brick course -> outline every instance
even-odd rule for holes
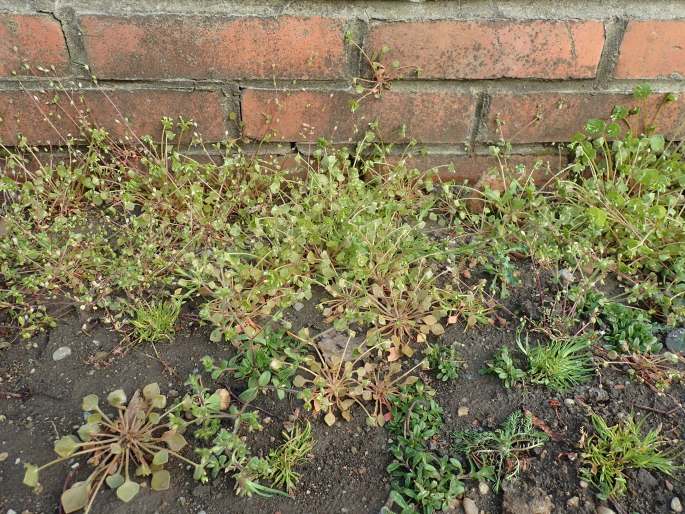
[[[624,79],[685,78],[685,20],[651,20],[647,21],[629,21],[621,46],[615,76]]]
[[[64,36],[59,23],[48,15],[20,15],[0,14],[0,77],[13,76],[13,72],[19,76],[44,75],[35,68],[39,66],[48,69],[54,66],[56,74],[63,75],[69,70],[69,60]]]
[[[633,122],[636,126],[642,120],[649,125],[663,98],[655,95],[644,102],[635,101],[631,94],[601,93],[545,93],[506,93],[495,95],[490,104],[490,108],[479,136],[480,141],[495,141],[500,139],[500,131],[505,140],[516,143],[548,143],[569,141],[575,133],[582,129],[589,118],[608,118],[616,106],[634,107],[639,106],[645,116],[640,116]],[[685,120],[685,99],[681,97],[676,101],[663,106],[659,111],[656,121],[659,128],[665,135],[675,138],[682,137]]]
[[[238,78],[261,79],[283,78],[292,79],[332,79],[347,76],[346,53],[343,41],[344,25],[342,21],[320,17],[236,18],[229,19],[193,16],[133,16],[125,17],[103,16],[83,16],[78,20],[83,32],[85,48],[95,74],[101,78],[138,78],[153,79],[160,78],[225,79]]]
[[[685,93],[685,17],[672,0],[649,10],[634,0],[610,3],[585,0],[583,10],[560,2],[552,11],[544,0],[511,0],[495,9],[489,2],[410,2],[406,0],[274,3],[270,1],[168,2],[145,0],[123,4],[62,0],[53,7],[43,2],[40,12],[31,10],[32,1],[7,0],[0,11],[0,137],[4,144],[16,144],[19,132],[32,144],[60,144],[60,135],[78,135],[78,110],[122,139],[148,133],[159,138],[161,116],[194,118],[206,142],[241,136],[245,142],[267,138],[288,148],[301,148],[323,136],[337,144],[351,144],[363,138],[371,123],[380,123],[375,130],[383,141],[402,144],[413,139],[429,148],[411,161],[418,167],[449,162],[455,165],[454,177],[476,179],[493,161],[485,155],[488,145],[504,136],[525,159],[550,152],[549,143],[566,143],[588,118],[608,116],[615,105],[636,105],[629,92],[637,85],[651,79],[657,93],[642,108],[649,119],[666,92]],[[682,96],[662,108],[656,125],[671,139],[683,139],[685,100]],[[349,105],[362,95],[353,87],[355,77],[367,88],[378,87],[382,94],[365,98],[353,114]],[[374,78],[364,54],[386,66]],[[72,106],[64,93],[54,93],[62,87],[75,92]]]
[[[600,21],[455,21],[399,22],[374,24],[370,30],[368,48],[370,55],[379,55],[386,46],[383,61],[390,66],[394,62],[407,69],[402,70],[403,76],[416,75],[418,66],[418,76],[429,79],[477,79],[522,78],[559,79],[595,77],[604,42],[604,24]]]
[[[179,91],[139,89],[123,91],[119,90],[51,91],[0,91],[0,142],[6,145],[16,145],[19,133],[33,144],[64,144],[69,137],[77,137],[83,121],[106,129],[115,137],[135,144],[137,137],[147,134],[157,138],[161,136],[161,117],[166,116],[176,119],[180,116],[193,119],[197,125],[197,129],[206,139],[215,141],[225,138],[227,129],[220,94],[209,91]]]
[[[242,109],[245,135],[256,140],[266,137],[273,141],[315,141],[322,137],[335,142],[348,142],[362,138],[370,123],[378,121],[383,140],[387,142],[407,141],[413,138],[426,143],[440,143],[461,142],[468,138],[476,105],[476,98],[471,95],[447,92],[418,92],[414,93],[386,91],[378,99],[370,97],[363,101],[355,113],[351,112],[350,103],[357,95],[340,91],[282,91],[247,89],[242,96]]]

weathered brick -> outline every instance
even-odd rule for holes
[[[94,71],[100,78],[184,78],[207,79],[240,78],[264,79],[279,78],[302,79],[331,79],[346,76],[346,52],[344,44],[344,25],[342,20],[322,17],[226,18],[166,15],[162,16],[84,16],[79,19],[89,60]]]
[[[467,182],[472,185],[477,183],[483,177],[494,170],[500,175],[500,164],[505,167],[505,175],[517,174],[517,165],[524,165],[526,173],[531,173],[535,182],[539,184],[543,183],[549,179],[550,175],[556,173],[568,163],[568,158],[567,154],[509,155],[506,160],[498,161],[495,157],[487,155],[470,155],[443,153],[428,153],[404,156],[402,158],[390,155],[387,162],[392,165],[402,160],[407,168],[423,171],[434,170],[442,181]]]
[[[225,138],[225,118],[219,93],[207,91],[184,92],[180,91],[138,89],[129,91],[86,90],[68,94],[63,92],[57,93],[59,100],[53,103],[55,92],[0,91],[0,142],[11,145],[16,144],[18,132],[26,137],[30,144],[61,144],[70,136],[79,136],[79,119],[87,120],[94,125],[107,129],[114,137],[134,143],[137,137],[148,135],[159,138],[161,134],[161,118],[165,116],[176,118],[180,116],[192,119],[197,123],[197,130],[207,141],[217,141]]]
[[[315,141],[322,136],[332,142],[345,142],[359,140],[364,134],[369,124],[375,121],[379,122],[381,138],[386,142],[407,140],[413,138],[425,143],[458,143],[468,139],[477,102],[473,95],[450,92],[413,92],[385,91],[379,99],[369,97],[363,101],[355,113],[351,113],[350,102],[359,96],[343,91],[262,90],[258,89],[247,89],[242,96],[242,113],[245,136],[259,140],[267,136],[274,141]]]
[[[685,78],[685,20],[660,20],[638,21],[634,20],[629,22],[621,44],[619,56],[615,72],[615,77],[625,79],[650,78]]]
[[[378,55],[383,47],[390,48],[383,58],[385,64],[400,63],[402,75],[416,74],[416,68],[420,69],[419,76],[428,79],[468,79],[525,78],[561,79],[572,78],[590,78],[595,77],[604,42],[605,34],[603,22],[597,21],[563,21],[543,20],[521,21],[451,21],[392,22],[375,24],[371,29],[368,39],[369,53]]]
[[[522,94],[508,93],[497,94],[491,101],[485,124],[478,137],[479,141],[494,141],[500,138],[498,131],[498,119],[501,124],[501,132],[505,140],[515,143],[554,142],[569,141],[576,132],[582,130],[587,120],[593,118],[608,118],[617,104],[629,107],[641,105],[647,122],[651,122],[652,116],[663,99],[663,95],[653,95],[643,105],[629,94],[605,93],[569,93],[539,92]],[[671,138],[682,138],[685,120],[685,100],[681,96],[677,101],[664,105],[656,120],[656,126],[660,132]]]
[[[39,66],[49,69],[54,66],[56,75],[62,75],[69,70],[69,60],[65,40],[59,23],[48,15],[24,15],[0,14],[0,76],[11,76],[14,71],[18,76],[44,75],[35,68]],[[24,64],[28,64],[30,68],[25,68]]]

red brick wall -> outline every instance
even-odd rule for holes
[[[535,155],[559,155],[553,145],[568,141],[589,117],[607,116],[617,103],[630,104],[630,90],[647,80],[657,92],[679,92],[685,87],[685,7],[681,1],[637,2],[511,0],[503,3],[462,0],[426,2],[341,0],[334,2],[269,0],[183,1],[123,0],[115,2],[61,1],[55,9],[29,10],[25,1],[16,0],[16,9],[0,4],[0,142],[11,147],[21,133],[31,144],[58,145],[69,135],[78,135],[78,119],[85,115],[123,139],[149,133],[160,135],[160,116],[190,116],[206,141],[232,137],[269,141],[271,151],[280,143],[279,153],[305,148],[322,136],[336,143],[352,143],[362,138],[370,122],[379,121],[380,135],[387,142],[419,141],[426,153],[415,162],[454,163],[457,175],[473,178],[476,167],[486,166],[487,145],[504,136],[527,163]],[[354,78],[373,79],[364,53],[385,65],[388,89],[364,99],[353,114],[349,104],[362,96],[353,86]],[[681,138],[685,119],[685,98],[663,108],[659,125],[671,138]]]

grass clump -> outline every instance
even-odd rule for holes
[[[294,491],[300,479],[300,474],[294,470],[296,467],[310,458],[314,447],[311,424],[307,422],[305,423],[296,423],[282,432],[284,443],[275,449],[270,451],[268,458],[271,470],[269,477],[272,482],[276,487],[283,488],[290,494]]]
[[[464,455],[473,469],[478,471],[480,475],[493,481],[495,485],[495,490],[498,490],[503,480],[511,480],[519,475],[521,468],[521,458],[535,448],[542,446],[549,439],[546,434],[534,428],[532,415],[515,410],[505,421],[500,428],[490,431],[465,430],[453,433],[452,451],[459,455]]]
[[[519,368],[507,347],[501,347],[494,356],[493,360],[487,362],[483,373],[495,375],[503,382],[506,388],[510,388],[517,384],[528,382],[539,385],[543,385],[555,391],[563,392],[574,386],[589,380],[592,375],[594,368],[589,340],[582,336],[555,339],[545,344],[530,345],[528,336],[522,337],[520,328],[517,332],[516,340],[517,346],[527,361],[525,368]]]
[[[165,301],[145,303],[136,307],[134,311],[134,318],[130,321],[134,331],[133,338],[136,343],[149,343],[172,342],[175,331],[175,325],[181,310],[181,303],[177,300],[165,300]]]
[[[569,340],[555,340],[543,345],[529,346],[527,339],[524,345],[519,341],[519,347],[528,360],[528,369],[525,375],[531,383],[543,385],[555,391],[563,392],[574,386],[588,381],[592,376],[594,369],[591,353],[589,351],[590,343],[586,338],[577,337]]]
[[[594,431],[583,443],[581,477],[597,489],[601,499],[614,499],[624,495],[627,490],[627,478],[624,471],[642,469],[660,472],[670,476],[676,468],[675,459],[676,453],[672,448],[672,442],[662,436],[659,428],[653,429],[644,434],[644,420],[637,420],[631,415],[610,428],[607,423],[601,416],[592,413],[591,420]]]

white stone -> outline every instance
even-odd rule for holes
[[[471,499],[467,497],[465,497],[463,501],[463,507],[465,514],[478,514],[479,512],[476,503]]]
[[[72,351],[70,347],[66,346],[63,346],[54,351],[52,357],[54,361],[59,361],[71,355]]]

